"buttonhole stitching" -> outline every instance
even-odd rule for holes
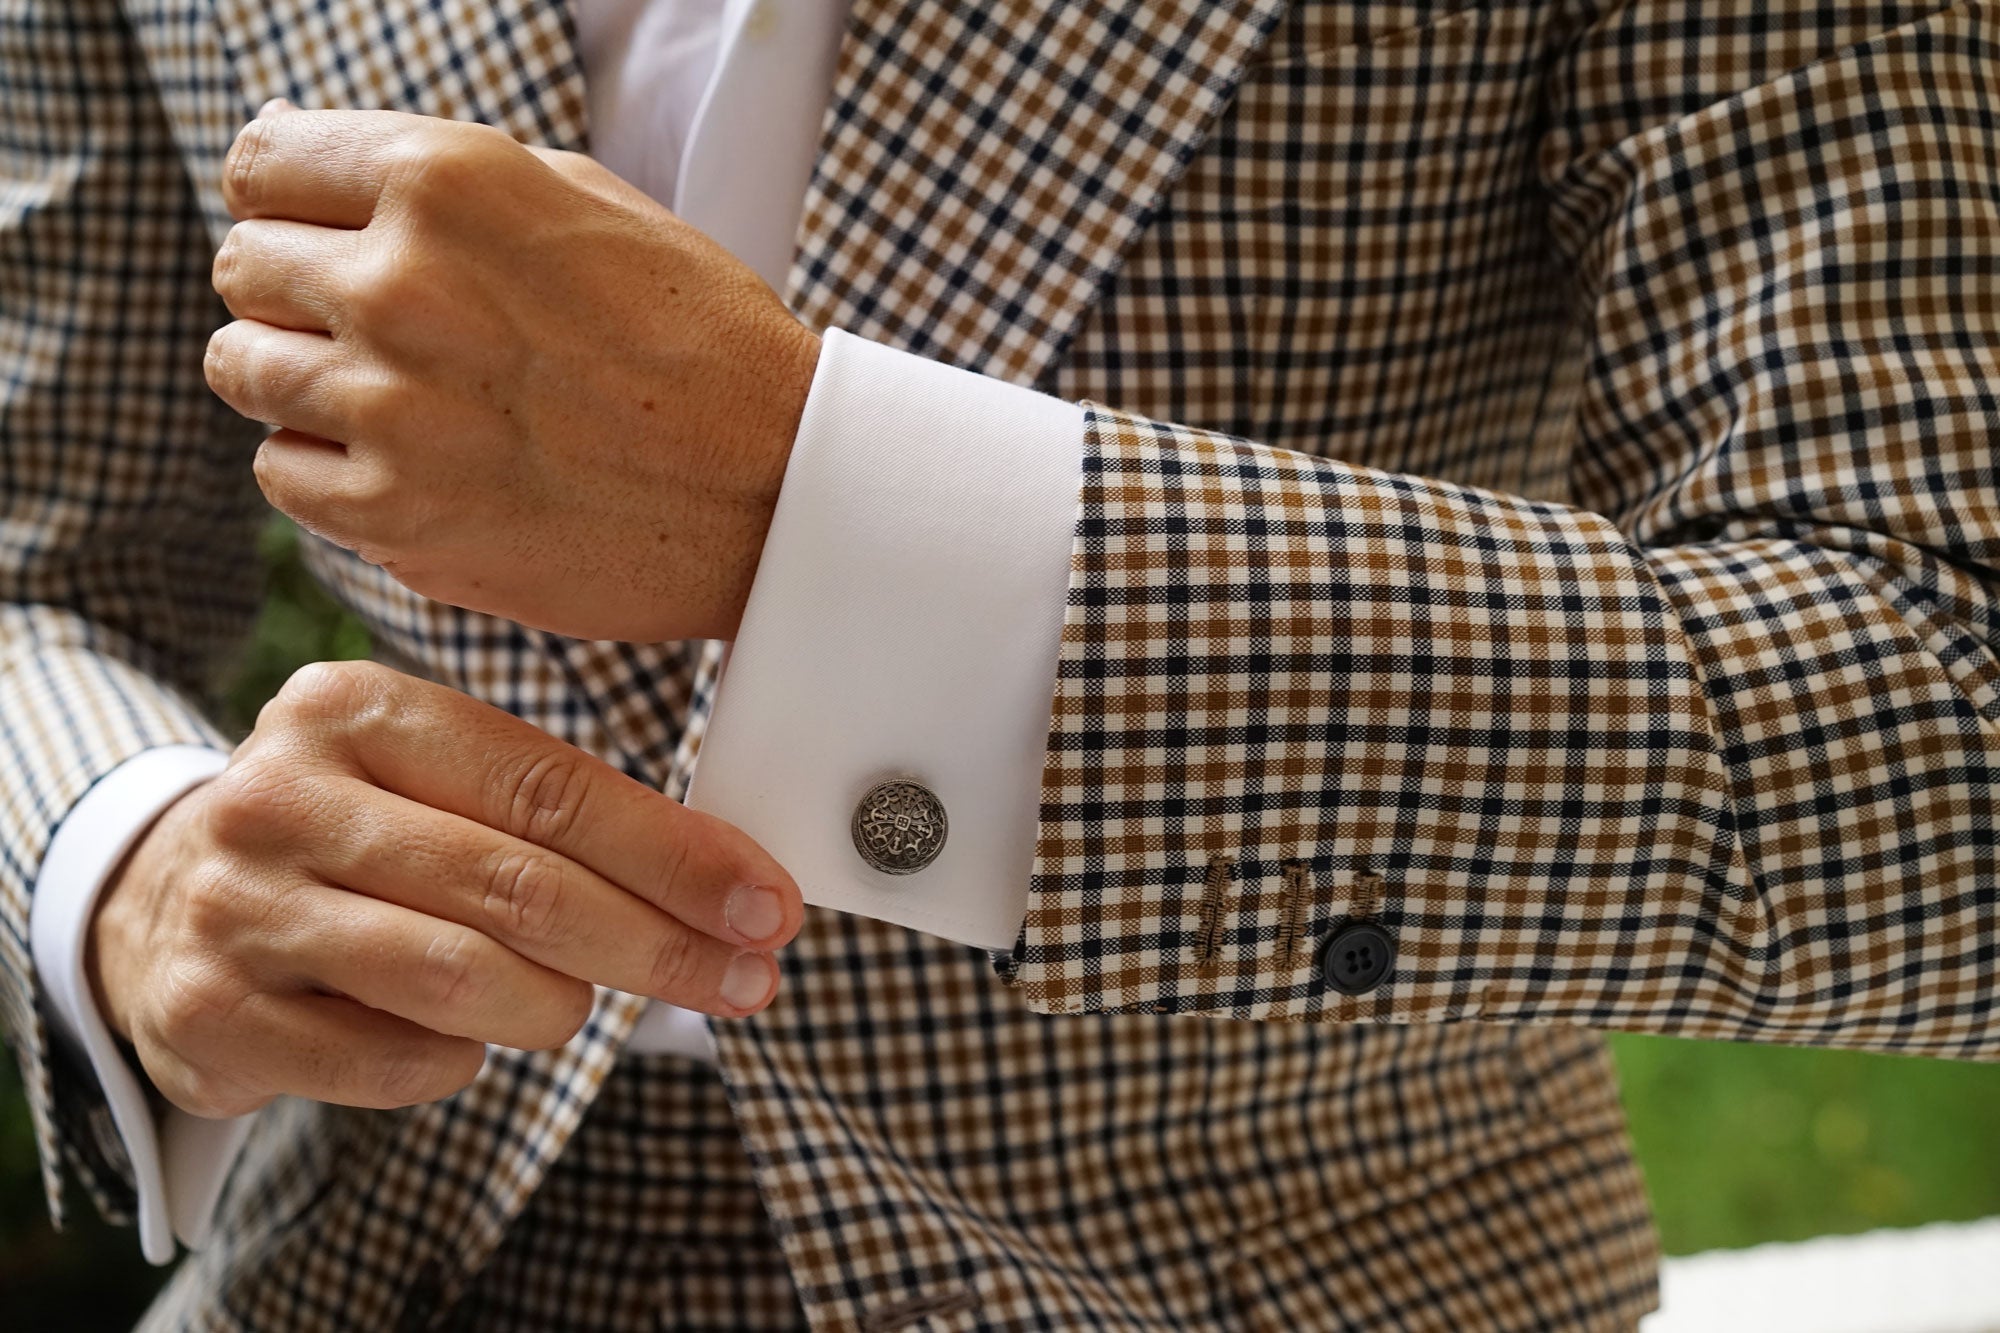
[[[1382,903],[1382,876],[1364,871],[1356,877],[1350,909],[1350,917],[1355,920],[1367,920],[1375,916]]]
[[[1233,858],[1221,853],[1211,855],[1202,897],[1200,901],[1195,952],[1197,961],[1204,970],[1212,970],[1218,963],[1223,933],[1224,907],[1233,870]]]
[[[887,1333],[909,1327],[929,1317],[966,1312],[978,1305],[977,1297],[970,1290],[960,1290],[924,1295],[883,1307],[866,1315],[863,1321],[864,1333]]]
[[[1314,875],[1310,863],[1302,860],[1287,862],[1283,868],[1284,894],[1281,911],[1277,948],[1279,960],[1296,966],[1306,955],[1305,944],[1314,889]]]

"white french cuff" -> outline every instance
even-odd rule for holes
[[[793,873],[810,903],[865,915],[994,951],[1013,948],[1025,911],[1080,485],[1084,429],[1080,406],[830,330],[823,347],[750,597],[704,739],[687,804],[742,827]],[[905,778],[929,788],[945,806],[949,834],[935,860],[913,875],[877,872],[855,850],[850,827],[857,803],[876,783]]]
[[[135,842],[173,801],[223,770],[228,757],[218,750],[192,745],[168,745],[142,751],[99,779],[71,809],[53,836],[38,876],[30,910],[31,953],[60,1040],[69,1041],[87,1055],[135,1175],[140,1244],[147,1261],[160,1266],[174,1259],[176,1237],[193,1249],[206,1239],[220,1191],[254,1117],[207,1121],[168,1107],[156,1124],[146,1085],[123,1054],[98,1009],[84,966],[89,922],[103,887]]]

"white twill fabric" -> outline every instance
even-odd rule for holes
[[[787,295],[813,324],[1092,401],[1036,867],[1019,944],[1001,959],[862,918],[815,913],[772,1010],[716,1029],[722,1078],[783,1274],[740,1209],[746,1176],[716,1144],[713,1177],[745,1269],[728,1272],[599,1212],[642,1199],[671,1212],[700,1197],[672,1153],[622,1151],[635,1106],[647,1123],[713,1128],[708,1092],[675,1099],[647,1083],[678,1062],[619,1061],[640,1002],[613,996],[567,1049],[499,1056],[464,1094],[387,1115],[288,1104],[261,1125],[223,1203],[215,1242],[183,1268],[150,1326],[242,1330],[509,1327],[1628,1329],[1654,1300],[1655,1246],[1596,1025],[1991,1055],[1997,871],[1996,21],[1985,7],[1689,0],[856,0]],[[49,832],[94,779],[139,748],[214,738],[197,702],[251,612],[254,433],[206,395],[200,358],[219,318],[206,269],[227,220],[215,191],[221,157],[240,121],[282,93],[304,106],[392,106],[492,122],[527,141],[580,147],[586,138],[571,25],[551,0],[21,0],[0,18],[0,1007],[27,1074],[53,1191],[59,1151],[115,1206],[87,1080],[52,1066],[21,932]],[[492,701],[678,795],[700,746],[718,651],[571,642],[417,599],[372,568],[316,545],[310,561],[390,659]],[[1327,991],[1312,948],[1344,917],[1392,932],[1398,960],[1380,989],[1351,999]],[[646,1234],[661,1282],[645,1300],[632,1265],[604,1256]]]

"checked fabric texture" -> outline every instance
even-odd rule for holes
[[[1101,410],[1092,413],[1036,879],[1017,976],[1048,1010],[1147,1009],[1331,1021],[1570,1023],[1991,1058],[2000,1052],[1994,978],[2000,928],[2000,479],[1994,370],[2000,363],[2000,175],[1991,156],[1997,19],[1985,5],[1807,8],[1614,6],[1568,34],[1537,103],[1494,69],[1521,52],[1522,7],[1491,5],[1367,47],[1333,88],[1296,66],[1257,116],[1242,102],[1101,306],[1061,387],[1115,404],[1221,423],[1266,445]],[[1283,925],[1293,911],[1376,916],[1400,942],[1389,984],[1353,999],[1321,986]],[[1364,117],[1381,135],[1297,166],[1293,126]],[[1502,197],[1527,185],[1547,226],[1531,251]],[[1212,857],[1232,871],[1213,935],[1200,930]],[[1185,303],[1244,326],[1245,338],[1208,342]],[[1201,256],[1237,252],[1203,293]],[[1398,214],[1377,236],[1365,221],[1384,202]]]
[[[745,1333],[806,1333],[808,1325],[759,1198],[726,1093],[713,1068],[674,1056],[632,1056],[618,1066],[592,1105],[589,1117],[445,1323],[467,1333],[533,1333],[553,1329],[617,1333]]]
[[[1999,22],[1984,5],[1402,0],[854,0],[787,297],[802,318],[1093,403],[1032,906],[1019,948],[1002,961],[869,921],[816,913],[766,1015],[714,1029],[742,1160],[720,1145],[714,1087],[670,1092],[620,1056],[640,1005],[613,994],[565,1050],[496,1056],[460,1097],[393,1115],[287,1104],[260,1123],[209,1248],[183,1265],[149,1329],[351,1329],[633,1326],[685,1316],[751,1328],[1192,1330],[1630,1328],[1654,1298],[1655,1247],[1596,1027],[1621,1026],[1970,1055],[1994,1053],[1999,476],[1993,463]],[[252,428],[228,416],[202,385],[223,151],[265,98],[475,118],[552,147],[588,144],[572,25],[557,0],[17,0],[0,23],[0,875],[0,1019],[25,1068],[53,1204],[65,1159],[114,1214],[128,1188],[89,1080],[49,1050],[25,941],[29,896],[48,837],[89,783],[149,744],[216,737],[203,701],[254,610]],[[369,623],[383,657],[494,702],[674,794],[685,788],[715,677],[714,646],[575,643],[424,601],[342,551],[309,545],[314,572]],[[1311,944],[1352,915],[1394,932],[1398,965],[1372,994],[1336,998],[1312,979]],[[747,1258],[732,1276],[610,1210],[684,1205],[698,1176]],[[711,1170],[631,1145],[649,1132],[717,1145]],[[616,1256],[635,1235],[659,1253],[659,1284]],[[799,1309],[759,1248],[758,1200]]]

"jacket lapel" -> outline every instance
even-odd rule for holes
[[[981,4],[915,0],[855,0],[841,55],[821,153],[812,178],[788,295],[794,309],[816,329],[832,326],[1012,381],[1033,383],[1056,357],[1235,89],[1245,64],[1286,8],[1286,0],[993,0]]]
[[[524,142],[578,149],[587,141],[583,87],[569,8],[556,0],[127,0],[127,10],[158,85],[207,222],[218,241],[230,224],[220,196],[221,162],[238,129],[262,102],[281,95],[305,108],[388,108],[497,125]]]

